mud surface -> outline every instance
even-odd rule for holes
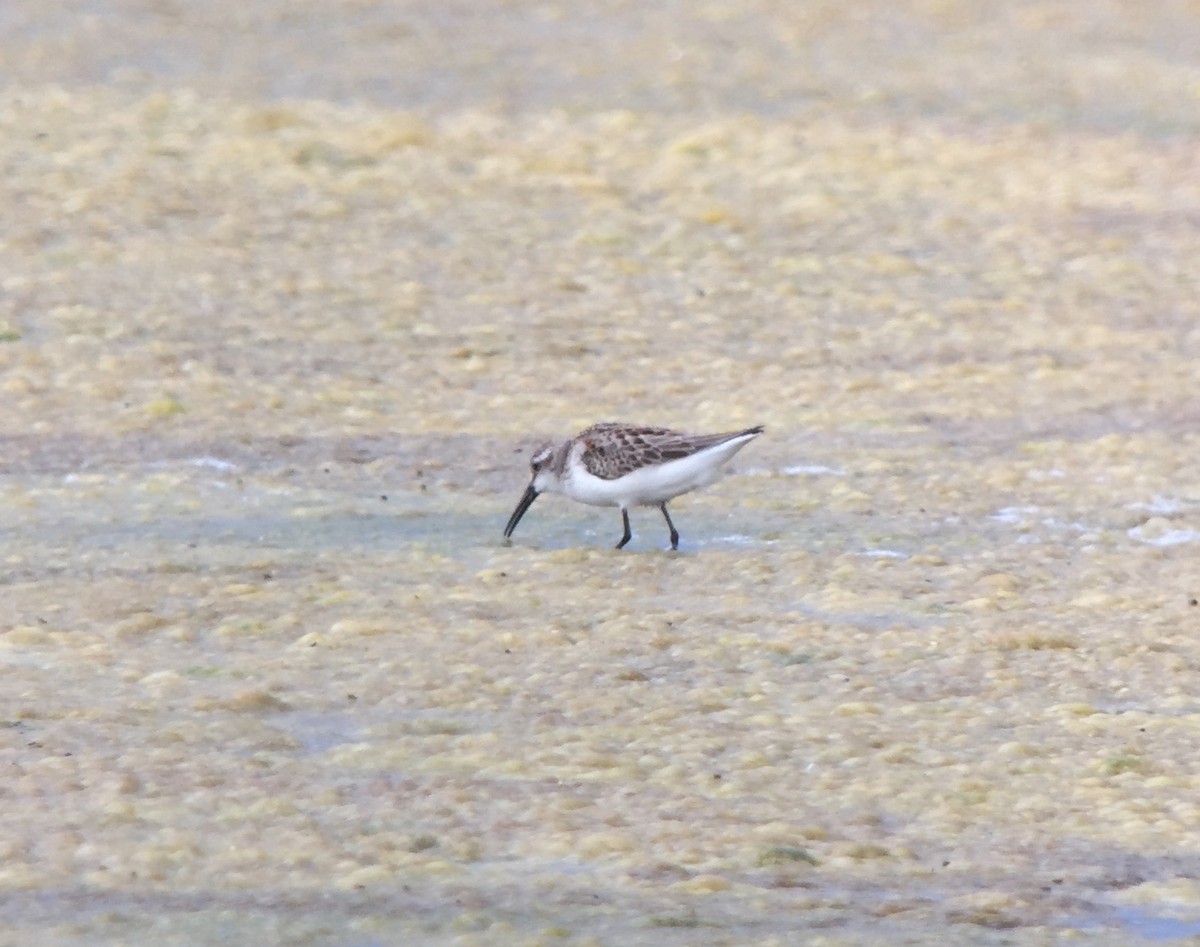
[[[873,4],[527,5],[42,3],[12,0],[0,12],[0,766],[0,937],[11,943],[596,944],[1150,943],[1200,934],[1200,580],[1200,276],[1196,15],[1181,4]],[[635,542],[618,554],[619,514],[541,498],[506,548],[499,532],[525,484],[530,446],[607,418],[714,431],[766,424],[722,483],[672,504],[682,550],[672,555],[657,511],[634,510]]]

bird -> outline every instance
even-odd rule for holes
[[[665,428],[617,422],[601,422],[566,440],[544,444],[530,458],[532,477],[503,531],[507,542],[526,512],[541,493],[557,493],[592,506],[616,507],[621,510],[624,532],[615,549],[622,549],[632,538],[628,509],[634,506],[658,506],[668,525],[672,551],[678,549],[679,535],[667,509],[667,502],[680,495],[711,484],[722,475],[724,467],[738,451],[765,430],[762,425],[731,432],[712,434],[690,434]]]

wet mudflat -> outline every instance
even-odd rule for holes
[[[1154,942],[1200,931],[1198,460],[1200,180],[1195,168],[1195,81],[1175,47],[1191,20],[1167,4],[1074,12],[1028,3],[1001,17],[973,4],[793,13],[762,3],[737,14],[604,11],[587,24],[570,8],[436,16],[398,3],[353,4],[318,25],[276,6],[114,7],[65,26],[36,4],[8,5],[0,131],[4,231],[0,243],[0,784],[0,931],[14,943],[768,944]],[[634,511],[635,541],[619,554],[620,515],[542,497],[506,547],[499,532],[524,486],[531,447],[605,418],[714,430],[766,424],[724,481],[671,507],[684,541],[673,555],[657,511]],[[608,51],[603,69],[571,53],[571,41]]]

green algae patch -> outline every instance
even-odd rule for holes
[[[815,866],[820,864],[819,860],[807,850],[793,846],[774,846],[764,851],[758,856],[757,863],[760,867],[775,865],[800,863]]]

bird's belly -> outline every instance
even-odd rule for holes
[[[721,476],[720,465],[713,463],[711,458],[693,456],[649,467],[644,467],[612,480],[598,478],[585,471],[575,471],[565,491],[571,498],[589,505],[625,507],[643,505],[657,505],[682,494],[710,484]]]

